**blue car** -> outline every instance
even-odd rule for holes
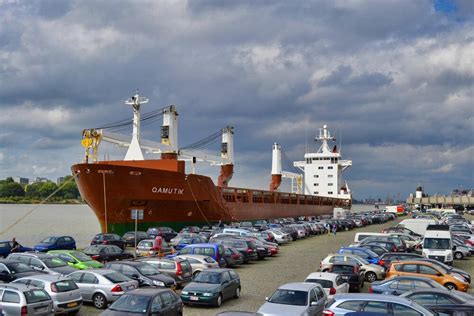
[[[0,257],[4,257],[5,259],[11,252],[12,247],[13,249],[13,242],[11,241],[0,241]],[[34,250],[32,248],[24,247],[20,245],[16,252],[23,252],[30,251]]]
[[[186,246],[191,244],[206,243],[207,241],[207,240],[201,237],[190,237],[188,238],[183,238],[173,247],[177,250],[180,250]]]
[[[433,289],[443,289],[449,292],[450,291],[437,282],[431,279],[423,277],[409,276],[397,276],[392,278],[391,278],[380,281],[376,281],[372,283],[370,289],[370,293],[377,294],[395,295],[397,296],[410,291],[423,290],[432,288]]]
[[[190,254],[206,255],[212,258],[217,262],[218,262],[220,267],[226,266],[225,265],[224,253],[225,251],[223,246],[215,243],[201,243],[197,244],[191,244],[187,245],[175,253],[176,254],[166,256],[166,258],[172,258],[179,255]]]
[[[374,252],[369,249],[364,248],[360,247],[342,247],[338,252],[338,254],[353,254],[365,259],[366,260],[370,263],[373,264],[380,264],[380,259],[378,255]]]
[[[52,250],[75,250],[76,248],[76,243],[74,239],[70,236],[52,236],[43,240],[38,244],[34,246],[34,250],[40,252],[46,252]]]

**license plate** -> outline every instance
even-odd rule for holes
[[[190,300],[193,301],[198,301],[199,299],[199,297],[195,296],[190,296]]]
[[[73,307],[77,306],[78,303],[76,302],[71,302],[73,303],[69,303],[68,302],[67,307]]]
[[[349,276],[342,276],[343,279],[349,279]]]

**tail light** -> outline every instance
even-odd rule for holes
[[[92,255],[91,258],[95,260],[99,259],[99,255]]]
[[[102,242],[104,243],[102,244],[107,245],[108,243],[108,241],[106,240]]]
[[[240,255],[239,257],[239,254],[234,253],[230,256],[234,259],[239,259]]]
[[[21,309],[21,316],[26,315],[24,316],[28,315],[28,311],[26,306],[22,306]]]
[[[335,313],[333,311],[329,310],[324,310],[322,314],[324,315],[322,316],[335,316]]]
[[[329,295],[335,295],[337,291],[336,290],[334,287],[331,287],[329,293]]]
[[[370,286],[369,291],[370,294],[373,294],[373,290],[372,286]]]
[[[245,251],[248,253],[252,253],[255,251],[251,248],[249,248]]]
[[[177,263],[177,269],[176,276],[179,276],[183,274],[182,267],[180,263],[178,261]]]
[[[385,262],[384,260],[380,259],[378,264],[382,266],[384,266]]]
[[[52,292],[56,292],[54,293],[58,292],[58,291],[57,287],[55,283],[51,283],[50,287]]]
[[[397,248],[394,246],[392,246],[392,250],[393,252],[397,252]]]
[[[123,292],[123,290],[119,284],[118,284],[112,288],[111,291],[112,292]]]

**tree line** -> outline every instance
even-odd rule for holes
[[[57,190],[61,185],[62,187],[51,199],[52,202],[57,202],[67,200],[76,200],[80,199],[80,194],[75,182],[70,175],[65,177],[63,182],[59,186],[55,183],[51,181],[43,182],[38,182],[26,185],[14,182],[13,178],[9,177],[4,180],[0,180],[0,202],[23,202],[43,200]]]

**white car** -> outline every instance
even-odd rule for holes
[[[315,272],[311,273],[306,277],[305,282],[310,283],[317,283],[321,285],[326,293],[326,294],[330,300],[335,294],[341,294],[349,292],[349,285],[340,275],[335,273],[321,272]]]
[[[202,270],[211,269],[217,269],[219,268],[219,264],[212,258],[208,256],[203,255],[189,254],[184,254],[176,256],[176,258],[184,259],[188,260],[191,266],[193,275],[194,276],[201,272]]]
[[[275,229],[267,231],[271,234],[275,240],[279,245],[290,242],[292,239],[290,235],[279,230]]]

